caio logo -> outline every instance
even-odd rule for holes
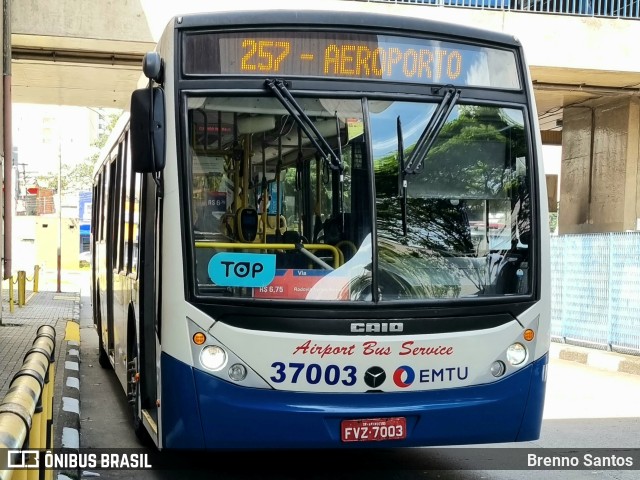
[[[275,255],[271,254],[261,254],[222,252],[215,255],[210,259],[208,267],[208,272],[211,279],[215,284],[220,286],[243,287],[264,287],[270,284],[273,280],[275,276]]]
[[[403,323],[399,322],[355,322],[350,324],[350,333],[398,333],[403,332]]]

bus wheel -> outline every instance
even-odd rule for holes
[[[139,415],[140,407],[140,381],[139,366],[137,350],[137,346],[134,345],[131,349],[130,361],[128,363],[128,370],[127,377],[128,381],[127,390],[127,397],[132,409],[132,426],[136,436],[144,446],[151,446],[153,443]]]
[[[112,369],[112,365],[110,361],[109,357],[106,351],[103,346],[101,339],[99,339],[99,362],[100,366],[104,369]]]
[[[99,350],[99,358],[98,358],[100,366],[104,369],[111,369],[113,368],[111,363],[108,354],[103,345],[102,336],[102,327],[101,316],[99,312],[98,313],[97,323],[97,327]]]

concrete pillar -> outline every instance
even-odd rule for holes
[[[563,131],[559,220],[559,234],[609,232],[616,232],[640,229],[640,175],[638,171],[640,139],[640,102],[636,97],[605,98],[565,108],[563,116]]]
[[[3,223],[4,217],[4,199],[2,194],[0,194],[0,299],[3,298],[2,285],[1,279],[4,279],[4,227]],[[5,152],[4,143],[4,115],[0,115],[0,172],[4,171]],[[0,11],[0,36],[3,40],[3,55],[6,48],[5,44],[4,25],[4,7]],[[4,101],[3,103],[4,93],[3,86],[4,82],[0,82],[0,112],[4,112]],[[2,302],[0,302],[0,326],[3,322],[3,309]],[[4,182],[2,179],[2,186],[4,189]],[[12,273],[7,272],[9,276]]]

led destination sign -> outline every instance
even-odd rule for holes
[[[183,52],[184,57],[183,70],[186,75],[257,75],[265,77],[274,76],[302,76],[382,80],[402,82],[515,89],[520,89],[520,83],[514,51],[433,40],[369,34],[356,34],[325,32],[236,32],[230,33],[193,33],[185,36]]]

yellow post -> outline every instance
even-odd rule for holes
[[[48,387],[47,404],[46,427],[46,436],[43,448],[50,449],[54,448],[53,441],[53,408],[54,396],[55,374],[55,365],[52,358],[46,379]],[[46,469],[44,472],[44,480],[53,480],[54,469]]]
[[[13,472],[10,478],[10,480],[28,480],[27,475],[30,470],[24,469],[16,469],[18,470],[13,470]]]
[[[26,301],[25,302],[26,296],[26,271],[18,271],[18,305],[21,307],[25,305]]]
[[[47,373],[43,387],[42,396],[42,413],[40,416],[40,432],[39,449],[43,449],[47,448],[48,423],[49,413],[49,397],[52,386],[48,381],[48,373]],[[34,476],[34,480],[44,480],[46,472],[45,471],[44,462],[41,462],[37,477]],[[34,423],[36,420],[34,417]]]
[[[13,288],[14,282],[13,276],[10,276],[9,281],[9,296],[10,312],[13,313],[14,311],[14,292]]]
[[[32,418],[32,423],[29,435],[29,449],[39,449],[44,447],[40,444],[41,440],[41,425],[43,414],[43,400],[41,396],[38,402]],[[31,469],[27,471],[26,480],[39,480],[39,469]]]
[[[35,292],[36,294],[39,290],[38,291],[39,281],[39,274],[40,266],[35,264],[34,269],[33,289],[34,294]]]
[[[53,374],[54,376],[53,368],[52,364],[50,364],[48,372],[46,379],[46,384],[48,387],[46,400],[47,400],[46,410],[47,412],[46,430],[46,434],[43,448],[47,448],[48,449],[53,448],[52,425],[53,414],[54,380]]]
[[[46,444],[47,440],[47,422],[49,414],[49,401],[48,397],[50,393],[50,385],[46,379],[43,387],[41,404],[42,402],[42,413],[40,417],[40,431],[39,448],[44,449],[48,446]]]

